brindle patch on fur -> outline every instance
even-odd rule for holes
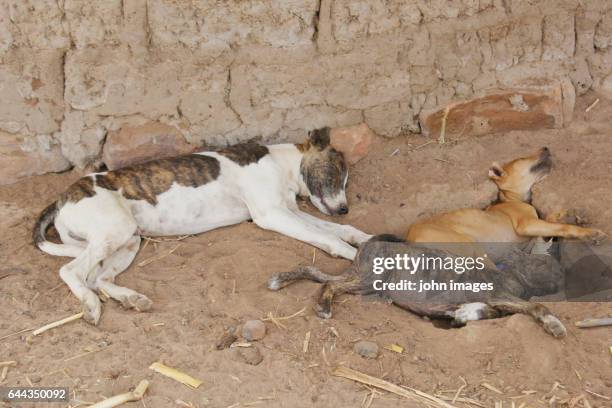
[[[218,151],[217,153],[225,157],[241,166],[246,166],[253,163],[257,163],[260,159],[268,154],[269,150],[267,147],[254,142],[247,142],[225,148]]]
[[[330,145],[331,135],[331,130],[328,126],[310,131],[308,137],[308,143],[319,150],[323,150]]]
[[[120,169],[103,174],[95,175],[96,186],[114,191],[120,190],[125,198],[133,200],[145,200],[152,205],[156,204],[158,195],[168,190],[174,182],[180,185],[188,187],[198,187],[218,178],[220,171],[219,163],[217,159],[207,156],[194,154],[175,158],[161,159]]]
[[[94,183],[94,179],[90,176],[85,176],[74,183],[61,195],[58,201],[58,208],[62,207],[64,203],[69,202],[77,202],[85,198],[95,196]]]
[[[304,155],[300,166],[300,170],[304,180],[310,192],[317,197],[323,197],[337,194],[343,187],[344,180],[347,173],[347,166],[343,154],[330,147],[322,151],[309,152]]]

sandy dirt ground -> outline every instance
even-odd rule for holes
[[[587,317],[611,316],[611,304],[579,303],[549,304],[569,329],[566,339],[554,340],[528,317],[517,315],[495,320],[472,322],[460,329],[445,329],[393,306],[349,296],[339,297],[332,320],[319,320],[311,309],[319,286],[311,282],[297,283],[278,293],[266,290],[266,281],[270,274],[313,263],[327,272],[340,272],[349,262],[329,257],[307,245],[247,223],[176,241],[150,242],[142,249],[133,265],[118,278],[118,283],[144,293],[155,302],[148,314],[123,309],[117,302],[107,301],[98,328],[80,320],[31,339],[28,331],[8,336],[81,311],[79,303],[59,278],[58,269],[68,260],[39,253],[30,243],[32,225],[39,212],[79,175],[74,172],[42,176],[0,189],[0,361],[15,360],[3,385],[63,386],[71,388],[71,402],[30,406],[80,406],[126,391],[145,378],[152,383],[143,401],[124,405],[130,407],[357,407],[370,405],[371,390],[352,381],[331,375],[340,364],[397,384],[452,399],[460,387],[462,392],[456,406],[492,407],[501,400],[504,407],[548,407],[553,394],[562,400],[584,394],[592,407],[612,407],[612,329],[576,329],[573,323]],[[612,234],[612,124],[612,102],[601,101],[589,114],[583,111],[597,96],[589,94],[578,101],[573,125],[565,129],[501,134],[437,145],[418,135],[378,142],[369,155],[351,169],[349,192],[350,213],[339,220],[369,232],[403,234],[414,219],[454,208],[485,205],[494,196],[494,187],[485,176],[492,160],[505,161],[547,145],[553,153],[555,166],[550,177],[537,186],[533,201],[544,213],[560,207],[585,209],[594,226]],[[235,349],[215,350],[215,343],[227,328],[254,318],[291,315],[303,309],[297,316],[280,321],[281,327],[267,320],[267,337],[253,345],[261,350],[263,361],[257,366],[246,364]],[[190,389],[147,368],[158,360],[204,381],[198,389]],[[373,392],[372,408],[421,406],[386,392]],[[377,342],[382,351],[377,359],[364,359],[353,352],[354,343],[361,339]],[[405,350],[399,354],[381,348],[394,342]],[[307,352],[302,351],[307,331],[311,333]],[[310,205],[302,204],[310,213],[316,212]],[[477,402],[466,406],[465,397]],[[501,393],[483,387],[485,382]]]

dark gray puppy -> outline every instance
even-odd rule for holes
[[[304,279],[316,281],[324,284],[316,306],[318,316],[330,319],[334,295],[344,293],[367,295],[377,293],[398,306],[422,316],[438,319],[447,319],[457,326],[464,325],[471,320],[489,319],[511,314],[522,313],[532,316],[546,331],[555,337],[563,337],[567,334],[564,325],[543,304],[526,301],[532,297],[554,293],[559,290],[562,279],[562,271],[554,257],[547,255],[526,255],[522,248],[518,248],[495,267],[486,262],[481,269],[474,269],[458,275],[455,269],[442,267],[443,261],[457,261],[460,257],[445,250],[407,242],[392,235],[380,235],[372,238],[360,247],[353,263],[343,274],[336,276],[326,274],[314,267],[299,267],[293,271],[280,273],[271,277],[268,283],[269,290],[278,290],[297,280]],[[393,266],[378,273],[372,272],[377,258],[401,258],[405,256],[413,258],[438,259],[425,267],[419,267],[410,272],[406,268]],[[413,285],[416,289],[424,282],[446,282],[448,289],[425,290],[389,290],[389,284]],[[450,287],[471,288],[474,284],[485,285],[491,290],[454,290]]]

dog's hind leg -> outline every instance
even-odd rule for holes
[[[134,235],[128,242],[121,247],[109,257],[104,260],[101,268],[97,275],[94,277],[93,282],[88,282],[91,288],[98,291],[106,294],[112,298],[122,303],[125,308],[133,308],[139,311],[146,311],[150,309],[152,305],[152,301],[146,296],[128,288],[114,284],[115,277],[128,268],[133,261],[139,249],[140,239],[139,235]]]
[[[539,303],[531,303],[518,298],[508,297],[510,298],[491,300],[487,301],[488,305],[497,310],[500,314],[504,315],[520,313],[532,316],[544,329],[548,333],[557,338],[565,337],[566,333],[566,329],[560,320],[545,306]]]
[[[60,269],[60,276],[74,294],[81,302],[83,306],[84,319],[90,323],[96,325],[99,321],[101,314],[101,305],[98,297],[86,284],[88,277],[94,274],[101,269],[99,263],[109,256],[114,250],[112,243],[90,243],[80,255]]]
[[[84,318],[87,321],[95,325],[98,323],[101,313],[101,306],[100,301],[94,292],[88,288],[83,277],[87,275],[91,269],[100,267],[97,264],[101,259],[95,262],[89,261],[94,258],[91,249],[86,249],[72,261],[60,268],[60,277],[68,286],[72,292],[81,302],[83,306]]]
[[[331,310],[334,296],[337,294],[348,293],[361,293],[362,286],[352,266],[347,269],[340,275],[329,275],[312,266],[300,266],[292,271],[279,273],[272,276],[268,281],[268,288],[271,290],[279,290],[299,280],[309,280],[324,284],[319,295],[315,311],[319,317],[327,319],[332,316]]]
[[[88,287],[87,282],[92,282],[101,270],[100,263],[110,257],[130,240],[137,229],[137,224],[130,212],[114,193],[99,190],[94,197],[89,197],[75,203],[68,203],[63,207],[58,216],[65,226],[67,231],[71,231],[86,239],[86,245],[82,252],[73,260],[60,269],[60,276],[83,305],[85,320],[94,324],[98,324],[101,314],[101,306],[100,301],[96,294]]]
[[[268,281],[268,289],[275,291],[279,290],[299,280],[311,280],[320,283],[324,283],[334,281],[341,281],[346,280],[351,272],[351,268],[347,269],[342,275],[329,275],[312,266],[300,266],[291,271],[279,273],[271,276]]]
[[[334,281],[325,283],[322,288],[315,307],[315,312],[320,318],[327,319],[332,318],[332,309],[333,301],[335,296],[347,293],[350,294],[362,294],[369,291],[364,289],[363,285],[358,277],[355,276],[347,280],[341,281]]]

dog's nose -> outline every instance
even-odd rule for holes
[[[343,205],[338,208],[338,214],[343,215],[347,214],[349,211],[348,207],[347,205]]]

